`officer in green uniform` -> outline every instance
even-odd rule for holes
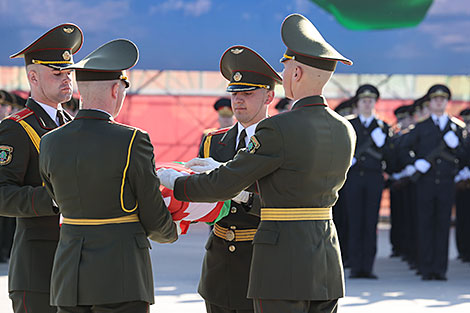
[[[76,64],[67,68],[76,70],[76,78],[83,102],[82,107],[73,121],[41,139],[39,169],[47,190],[58,205],[64,218],[53,266],[51,281],[51,304],[58,306],[58,312],[148,312],[149,303],[154,303],[154,292],[149,250],[151,246],[147,237],[158,242],[174,242],[177,238],[177,229],[159,191],[160,184],[155,171],[153,147],[147,133],[136,128],[114,122],[122,106],[129,83],[126,76],[125,70],[135,65],[138,59],[138,49],[131,41],[121,39],[112,41],[100,47]]]
[[[261,201],[261,221],[253,241],[253,251],[248,292],[248,297],[254,299],[255,312],[337,312],[337,299],[344,295],[344,276],[338,241],[331,210],[337,199],[339,190],[344,183],[352,159],[355,142],[354,130],[349,122],[329,108],[322,94],[325,85],[331,77],[338,61],[348,64],[353,64],[325,41],[311,22],[301,15],[294,14],[287,17],[281,26],[282,37],[287,49],[282,60],[284,65],[283,85],[287,96],[295,101],[291,110],[260,121],[246,149],[239,151],[233,160],[208,173],[183,177],[173,170],[159,170],[159,176],[163,184],[174,189],[175,198],[187,201],[214,201],[232,198],[245,189],[258,191]]]
[[[252,255],[252,241],[259,223],[259,217],[246,212],[252,210],[259,210],[259,197],[245,192],[232,200],[230,214],[216,223],[206,245],[206,254],[204,259],[201,278],[198,291],[205,300],[208,313],[246,313],[253,312],[253,305],[252,300],[247,298],[248,283],[250,266]],[[233,127],[221,129],[208,134],[200,148],[199,157],[204,158],[210,157],[214,159],[214,163],[231,161],[239,150],[246,147],[259,122],[267,117],[267,108],[274,98],[274,87],[276,83],[281,83],[282,79],[268,63],[254,51],[244,46],[234,46],[225,51],[221,59],[220,65],[222,75],[230,82],[226,91],[231,93],[231,109],[238,121]],[[193,170],[208,170],[207,168],[201,169],[196,166]],[[189,162],[185,165],[190,167],[193,162]]]
[[[24,57],[26,65],[27,78],[31,88],[31,97],[27,100],[26,107],[0,122],[0,214],[18,218],[9,271],[9,290],[14,312],[42,313],[57,312],[56,308],[49,306],[50,279],[53,259],[59,237],[59,218],[53,207],[53,203],[42,183],[38,168],[38,154],[40,137],[72,118],[62,110],[60,104],[71,99],[72,91],[71,70],[59,71],[64,66],[73,64],[72,55],[80,49],[83,39],[81,30],[74,24],[62,24],[50,30],[24,49],[11,56],[11,58]]]

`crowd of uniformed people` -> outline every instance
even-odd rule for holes
[[[396,122],[391,127],[374,115],[374,106],[379,99],[380,91],[373,85],[364,85],[359,87],[355,96],[339,104],[336,111],[348,118],[354,127],[358,138],[354,157],[346,183],[333,210],[335,223],[338,229],[344,264],[351,269],[350,278],[378,278],[373,268],[377,247],[377,226],[383,189],[390,188],[390,239],[392,247],[391,257],[400,257],[424,280],[445,280],[448,265],[449,233],[451,222],[455,221],[455,231],[458,255],[463,262],[470,262],[470,214],[468,209],[470,193],[469,144],[467,133],[470,126],[469,119],[470,110],[466,109],[460,112],[461,119],[448,115],[446,111],[452,93],[446,85],[437,84],[430,87],[427,93],[410,104],[399,106],[394,111]],[[452,209],[455,204],[455,220],[452,219]]]

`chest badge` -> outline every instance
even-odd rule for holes
[[[247,147],[247,151],[252,154],[253,154],[257,151],[256,150],[260,148],[260,144],[258,140],[255,136],[252,136],[250,139],[250,140]]]

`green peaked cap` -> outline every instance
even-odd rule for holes
[[[353,65],[352,61],[346,58],[333,48],[322,36],[313,24],[306,18],[299,14],[291,14],[284,19],[281,28],[281,36],[284,43],[287,47],[287,50],[280,62],[292,59],[309,66],[329,71],[334,71],[336,66],[337,60],[347,65]]]
[[[264,88],[268,90],[274,90],[275,84],[282,84],[282,79],[266,60],[253,50],[245,46],[239,45],[228,48],[221,57],[220,66],[220,70],[223,76],[230,82],[227,88],[228,92],[248,91],[260,88]]]
[[[60,69],[73,63],[73,55],[80,50],[83,42],[83,34],[81,30],[77,25],[69,23],[56,26],[48,31],[25,48],[18,52],[10,56],[10,58],[17,58],[24,57],[26,65],[33,64],[40,64],[54,68]]]
[[[124,71],[132,67],[137,63],[139,56],[139,52],[137,47],[132,41],[125,39],[115,39],[101,46],[75,64],[66,67],[65,69],[71,69],[76,70],[76,81],[83,81],[120,80],[124,81],[128,87],[131,86]]]

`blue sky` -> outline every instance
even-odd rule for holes
[[[0,47],[0,65],[22,65],[21,60],[10,60],[8,56],[21,49],[52,27],[65,22],[73,22],[83,29],[85,40],[82,49],[75,57],[77,61],[105,42],[117,38],[128,38],[135,42],[140,50],[140,60],[136,68],[145,69],[201,70],[218,70],[220,56],[229,46],[237,44],[247,45],[261,54],[277,70],[283,70],[279,60],[285,49],[280,37],[280,26],[284,18],[291,13],[298,12],[309,18],[328,41],[344,55],[354,61],[354,66],[338,65],[337,72],[348,73],[423,74],[466,75],[470,74],[470,7],[467,0],[435,0],[424,21],[417,27],[392,30],[370,31],[351,31],[344,28],[330,15],[308,0],[141,0],[137,1],[125,0],[0,0],[0,26],[3,43]]]

